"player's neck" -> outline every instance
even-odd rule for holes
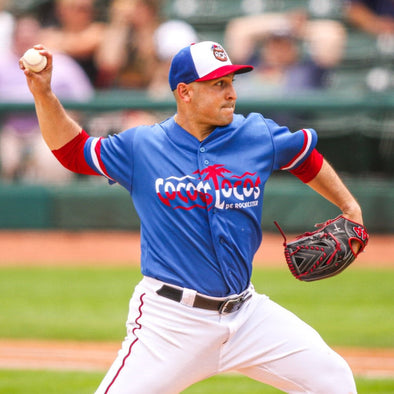
[[[192,135],[201,142],[212,133],[215,128],[215,126],[210,125],[206,126],[194,121],[190,118],[181,116],[178,112],[174,117],[175,122],[180,126],[186,131]]]

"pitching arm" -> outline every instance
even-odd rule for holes
[[[36,112],[38,119],[42,135],[46,143],[51,150],[59,149],[78,135],[82,129],[66,112],[62,105],[51,89],[51,81],[53,65],[52,60],[52,54],[41,45],[38,45],[34,47],[40,50],[41,54],[47,57],[47,65],[45,69],[39,73],[35,73],[25,68],[21,60],[19,62],[20,67],[24,72],[28,86],[34,98]]]

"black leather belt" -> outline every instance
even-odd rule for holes
[[[223,300],[216,300],[196,293],[194,301],[193,307],[210,310],[214,310],[219,312],[220,314],[225,313],[231,313],[239,310],[245,301],[249,299],[253,295],[249,292],[245,292],[245,293],[238,296],[233,297],[229,297]],[[173,286],[164,285],[155,292],[159,295],[177,302],[181,302],[183,295],[183,290],[172,287]]]

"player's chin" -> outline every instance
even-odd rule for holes
[[[234,107],[223,107],[221,111],[220,118],[222,121],[222,125],[226,125],[232,122],[234,114]]]

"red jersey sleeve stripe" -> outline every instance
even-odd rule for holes
[[[299,178],[302,182],[307,183],[311,181],[319,172],[323,164],[323,158],[322,154],[315,149],[314,148],[312,152],[308,157],[303,163],[293,170],[290,170],[291,173]]]
[[[100,175],[93,169],[89,166],[85,159],[84,152],[84,148],[85,144],[89,137],[85,130],[82,130],[79,134],[70,141],[60,148],[52,151],[52,152],[59,162],[66,168],[73,172],[82,174],[91,175]]]
[[[295,167],[299,162],[303,160],[306,154],[307,154],[312,143],[312,135],[309,129],[302,129],[304,136],[304,142],[302,148],[298,154],[288,163],[285,166],[281,167],[281,170],[289,170]]]

